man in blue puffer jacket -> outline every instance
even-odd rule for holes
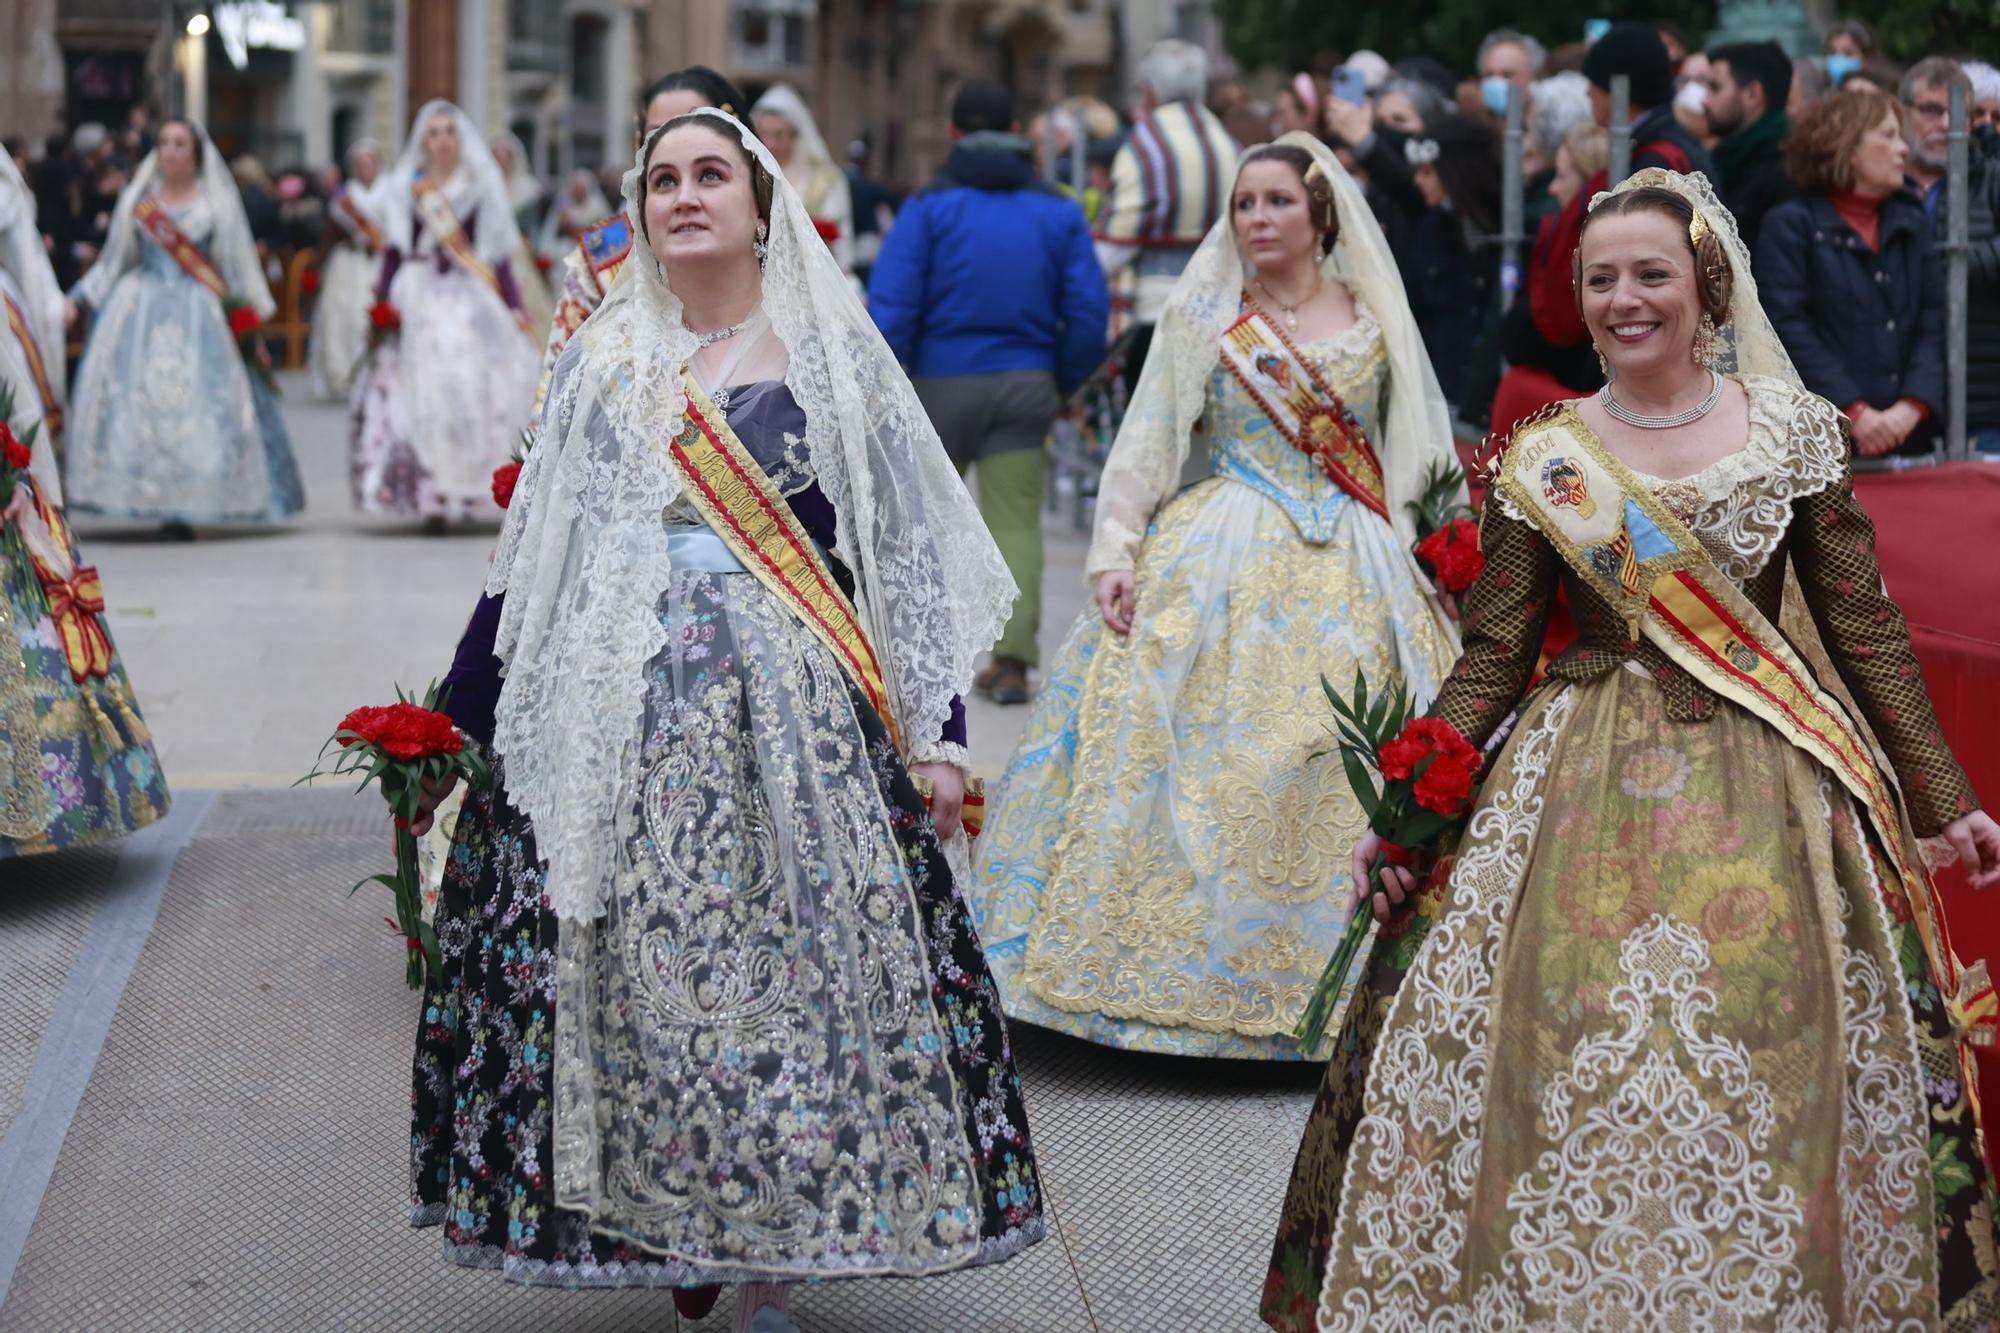
[[[882,245],[868,284],[870,311],[897,358],[904,364],[949,454],[962,473],[975,467],[981,511],[1023,593],[988,666],[975,683],[982,693],[1000,704],[1028,701],[1028,670],[1036,664],[1043,557],[1040,517],[1046,470],[1044,441],[1065,397],[1085,381],[1105,353],[1110,296],[1081,207],[1054,186],[1038,180],[1006,87],[976,80],[959,91],[952,108],[953,150],[935,181],[906,204]]]

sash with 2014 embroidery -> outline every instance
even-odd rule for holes
[[[370,254],[379,254],[387,242],[380,227],[355,200],[352,187],[341,189],[336,195],[334,201],[342,216],[345,224],[364,244]]]
[[[478,279],[504,298],[495,270],[478,255],[454,211],[447,195],[427,178],[420,177],[412,184],[414,206],[426,229],[437,241],[440,247],[465,271]]]
[[[1340,397],[1284,334],[1254,306],[1249,306],[1222,339],[1222,360],[1280,432],[1350,496],[1385,520],[1389,518],[1381,464],[1362,426]]]
[[[229,293],[225,280],[207,256],[175,223],[164,206],[151,196],[138,202],[133,217],[147,232],[180,266],[187,274],[212,292],[218,300],[226,302]]]
[[[1625,619],[1700,683],[1757,716],[1835,776],[1866,812],[1907,896],[1917,928],[1955,1024],[1970,1045],[1992,1045],[2000,1028],[2000,1006],[1983,960],[1962,964],[1952,946],[1941,899],[1907,834],[1898,790],[1839,701],[1824,689],[1783,635],[1714,563],[1696,537],[1596,437],[1567,405],[1545,420],[1520,429],[1496,465],[1494,484],[1532,520],[1576,573],[1621,612]]]
[[[835,657],[868,698],[894,739],[898,735],[881,666],[853,605],[836,580],[823,554],[771,480],[691,374],[685,376],[687,403],[685,426],[669,445],[669,453],[687,484],[685,492],[704,520],[748,570],[770,589]]]

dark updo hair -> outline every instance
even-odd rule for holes
[[[720,73],[706,66],[694,65],[670,73],[648,85],[640,95],[638,109],[642,122],[646,111],[654,99],[665,93],[681,91],[691,92],[702,98],[706,104],[726,112],[741,119],[747,115],[750,104],[736,84]]]
[[[754,204],[758,218],[766,223],[770,221],[775,188],[773,180],[739,134],[733,133],[731,125],[697,110],[668,120],[646,137],[640,159],[641,169],[638,189],[641,202],[638,212],[640,229],[645,234],[645,212],[643,201],[647,192],[646,178],[650,173],[651,158],[660,140],[673,130],[690,126],[701,126],[731,144],[750,173]]]
[[[1697,294],[1703,311],[1720,327],[1727,323],[1733,287],[1733,272],[1720,236],[1711,228],[1697,244],[1689,234],[1695,215],[1691,202],[1677,191],[1649,184],[1607,196],[1583,214],[1577,249],[1573,259],[1573,288],[1579,315],[1582,311],[1582,240],[1594,223],[1604,217],[1651,212],[1670,218],[1694,261]]]
[[[1307,194],[1310,220],[1321,237],[1320,248],[1322,257],[1330,252],[1338,237],[1338,218],[1332,182],[1322,174],[1315,175],[1316,160],[1306,149],[1290,144],[1265,144],[1252,147],[1241,155],[1238,166],[1239,178],[1242,167],[1261,160],[1277,161],[1291,167],[1299,176]],[[1234,192],[1232,188],[1232,213]]]
[[[158,130],[162,134],[168,126],[179,125],[186,131],[191,142],[194,168],[198,175],[203,168],[205,151],[203,137],[193,121],[184,117],[168,117],[161,122]],[[158,132],[155,136],[156,145],[158,140]]]

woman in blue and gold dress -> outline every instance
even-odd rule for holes
[[[197,125],[176,118],[162,123],[156,148],[141,165],[117,206],[104,252],[70,294],[96,311],[88,348],[80,366],[65,441],[65,476],[73,509],[164,522],[173,536],[190,537],[190,523],[275,521],[303,508],[303,492],[285,425],[265,372],[247,365],[232,325],[240,308],[265,322],[276,312],[235,184],[215,147]]]
[[[34,195],[8,158],[0,154],[0,400],[9,408],[1,425],[32,448],[32,458],[0,515],[0,748],[0,859],[113,840],[153,822],[166,812],[170,799],[148,733],[104,620],[103,591],[94,568],[83,565],[64,518],[54,443],[61,419],[63,299],[36,228]]]
[[[1414,536],[1407,511],[1432,464],[1454,464],[1449,419],[1385,242],[1354,183],[1318,141],[1299,133],[1244,155],[1227,218],[1212,230],[1179,282],[1104,475],[1088,568],[1098,599],[1067,634],[974,850],[978,926],[1010,1016],[1127,1049],[1205,1056],[1301,1059],[1291,1032],[1346,924],[1347,843],[1364,819],[1338,762],[1312,760],[1330,744],[1321,673],[1345,688],[1359,669],[1377,684],[1401,679],[1421,701],[1434,694],[1457,649],[1453,627],[1409,551]],[[1205,437],[1210,474],[1169,498],[1198,433]]]

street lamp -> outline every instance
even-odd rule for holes
[[[206,36],[210,30],[211,22],[209,16],[204,12],[198,11],[188,19],[185,30],[188,36],[198,38]]]

